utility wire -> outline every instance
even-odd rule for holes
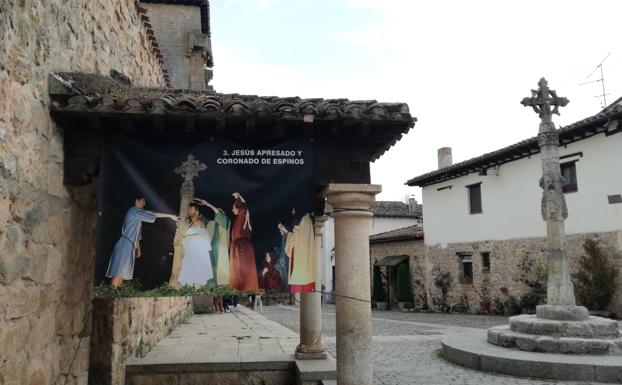
[[[313,290],[312,292],[339,297],[348,299],[362,302],[367,303],[371,303],[372,301],[354,297],[343,295],[337,294],[333,292],[326,292],[319,290]],[[294,297],[295,302],[300,303],[301,301],[297,299]]]

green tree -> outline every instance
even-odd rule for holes
[[[374,266],[373,271],[373,300],[376,302],[387,302],[387,296],[384,284],[382,280],[381,274],[379,266]]]
[[[399,302],[412,302],[412,295],[410,279],[410,275],[408,263],[403,263],[398,266],[396,280],[396,292],[397,298]]]
[[[589,239],[583,243],[583,247],[586,254],[580,258],[579,265],[579,271],[574,275],[575,281],[575,290],[577,297],[579,303],[591,310],[605,310],[609,304],[616,287],[615,283],[618,272],[617,268],[609,262],[607,257],[600,247],[598,241]]]

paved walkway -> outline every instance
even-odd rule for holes
[[[258,356],[264,360],[287,361],[294,361],[293,353],[299,341],[298,334],[275,322],[271,321],[255,312],[239,305],[232,313],[205,315],[196,315],[190,318],[187,323],[181,325],[160,342],[143,358],[134,358],[128,361],[128,365],[150,365],[182,363],[237,362],[248,360],[257,361]]]
[[[373,311],[373,342],[372,342],[375,384],[390,385],[424,384],[429,385],[443,384],[512,385],[568,385],[591,384],[584,382],[561,382],[520,378],[498,375],[467,369],[450,363],[439,356],[442,335],[458,332],[473,332],[474,330],[507,323],[507,318],[503,317],[455,314],[382,312]],[[263,315],[293,330],[298,330],[299,310],[292,306],[265,306]],[[335,337],[335,319],[334,306],[329,305],[324,307],[322,317],[324,341],[330,354],[336,355]]]

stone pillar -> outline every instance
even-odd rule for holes
[[[536,306],[537,317],[555,320],[584,320],[588,318],[588,312],[586,308],[581,306],[576,306],[573,283],[571,277],[568,257],[565,250],[565,231],[564,222],[568,216],[567,208],[563,191],[563,178],[560,171],[559,152],[559,133],[552,120],[552,114],[559,114],[559,108],[567,105],[569,101],[565,98],[557,96],[556,92],[548,87],[548,82],[542,77],[538,83],[539,88],[532,91],[532,96],[523,99],[521,103],[525,106],[532,107],[541,119],[538,136],[538,142],[541,154],[542,170],[542,177],[540,181],[540,187],[544,190],[541,202],[541,215],[547,225],[548,259],[547,305]]]
[[[314,242],[314,253],[315,258],[314,262],[315,274],[315,292],[301,294],[300,315],[300,343],[297,348],[295,355],[297,359],[323,359],[327,358],[327,354],[321,340],[321,281],[321,267],[323,255],[322,248],[323,227],[326,217],[315,217],[314,231],[315,235]]]
[[[371,385],[373,381],[372,359],[371,348],[372,337],[370,281],[369,229],[372,216],[370,208],[375,199],[375,195],[381,191],[381,186],[361,184],[330,184],[325,191],[328,202],[333,208],[332,216],[335,222],[336,313],[337,381],[338,385]]]

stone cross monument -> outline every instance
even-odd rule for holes
[[[523,314],[510,317],[509,324],[492,327],[487,331],[487,340],[490,344],[532,352],[575,354],[618,354],[622,348],[622,339],[619,332],[618,323],[614,320],[591,316],[585,307],[576,305],[573,285],[571,279],[568,257],[565,250],[565,231],[564,222],[568,215],[562,188],[563,184],[559,160],[559,133],[552,120],[552,114],[559,114],[559,108],[568,105],[568,99],[557,96],[556,92],[548,88],[547,81],[543,78],[538,82],[539,88],[532,91],[532,96],[523,99],[521,103],[534,109],[541,119],[538,138],[542,162],[542,176],[539,181],[543,191],[541,206],[542,216],[547,225],[548,261],[547,304],[536,306],[536,315]],[[553,364],[541,357],[529,357],[522,355],[514,355],[510,358],[505,357],[506,353],[497,350],[492,353],[500,361],[489,370],[504,373],[509,373],[500,366],[508,367],[517,366],[522,373],[529,374],[548,372],[546,378],[570,378],[559,377],[561,372],[571,376],[590,366],[578,360],[570,360],[556,355]]]
[[[187,210],[195,195],[193,179],[198,176],[199,172],[207,169],[206,165],[195,159],[193,155],[189,154],[186,161],[174,170],[175,173],[181,175],[184,180],[181,187],[180,194],[180,207],[179,216],[182,220],[177,221],[177,227],[174,240],[174,255],[171,278],[169,284],[176,287],[179,285],[177,280],[181,269],[181,263],[183,258],[182,251],[182,241],[183,235],[187,229],[188,223],[184,220]]]
[[[565,251],[565,227],[564,222],[568,215],[565,199],[563,192],[563,178],[561,174],[559,159],[559,134],[552,120],[552,114],[559,114],[559,107],[565,107],[569,102],[568,98],[558,96],[554,90],[550,90],[545,79],[541,78],[538,84],[540,88],[531,91],[533,96],[524,98],[521,103],[525,106],[531,107],[539,114],[541,121],[539,126],[538,143],[540,148],[542,163],[542,176],[540,180],[540,185],[543,190],[541,205],[542,216],[547,225],[548,257],[547,306],[541,308],[537,315],[542,315],[546,318],[560,319],[582,319],[587,318],[587,310],[582,307],[576,307],[574,289],[571,279],[568,257]]]

